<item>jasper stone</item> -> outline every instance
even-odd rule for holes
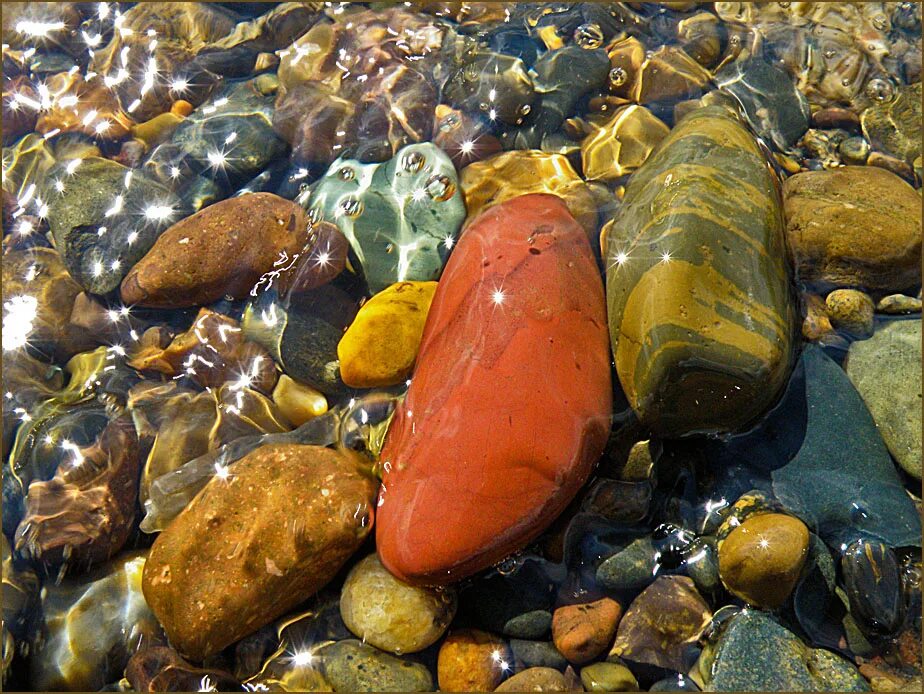
[[[564,200],[571,214],[592,238],[597,235],[597,207],[595,199],[585,182],[580,178],[564,155],[543,152],[536,150],[514,150],[468,165],[462,170],[460,182],[469,216],[473,217],[488,207],[522,195],[533,193],[547,193],[555,195]]]
[[[165,629],[173,646],[183,655],[199,661],[275,619],[326,585],[371,530],[376,482],[362,470],[356,455],[313,446],[282,444],[261,447],[235,462],[228,477],[215,476],[156,540],[145,567],[143,586],[146,600]]]
[[[390,286],[363,304],[338,345],[337,351],[340,362],[341,377],[346,385],[359,388],[381,387],[400,383],[409,377],[416,359],[428,311],[437,286],[437,282],[400,282]]]
[[[453,164],[446,155],[430,143],[404,147],[392,159],[382,164],[363,164],[356,160],[340,159],[334,162],[312,192],[309,204],[311,220],[323,219],[337,225],[347,238],[359,262],[372,294],[395,282],[410,280],[426,281],[438,279],[465,216],[465,209]]]
[[[614,636],[619,619],[622,615],[622,608],[618,602],[609,598],[602,599],[589,603],[562,606],[556,609],[552,621],[552,631],[553,641],[557,649],[572,663],[581,664],[593,659],[609,647]]]
[[[889,451],[902,468],[917,479],[921,479],[922,470],[921,367],[921,320],[895,320],[881,325],[869,340],[851,343],[847,359],[846,372],[866,404]]]
[[[804,523],[797,519],[783,514],[767,513],[753,516],[737,527],[720,544],[718,553],[720,577],[728,590],[748,603],[757,607],[776,608],[783,604],[792,592],[808,554],[809,533]]]
[[[173,225],[160,235],[152,248],[131,270],[122,282],[121,297],[124,303],[161,308],[175,308],[204,305],[228,296],[239,299],[247,296],[259,278],[277,265],[287,264],[301,253],[308,240],[306,215],[299,205],[269,193],[254,193],[219,202]]]
[[[384,469],[377,540],[381,560],[394,575],[411,582],[447,583],[484,569],[537,537],[572,500],[602,451],[609,428],[612,401],[602,288],[587,238],[558,197],[529,194],[494,206],[472,220],[449,262],[430,309],[411,386],[392,421],[381,457]]]
[[[109,160],[96,157],[59,163],[49,171],[46,180],[49,190],[42,196],[49,202],[48,221],[58,251],[72,277],[90,293],[105,294],[117,288],[124,276],[147,252],[173,216],[183,217],[186,209],[170,191],[138,170],[129,169]],[[52,186],[55,181],[62,183],[60,187]]]
[[[349,692],[378,692],[382,691],[419,692],[432,691],[433,687],[431,674],[424,665],[400,659],[355,639],[346,639],[332,644],[322,649],[318,655],[322,658],[324,675],[336,691]]]
[[[506,643],[501,639],[489,633],[474,629],[460,629],[450,633],[443,642],[439,650],[437,666],[439,690],[445,692],[469,692],[494,691],[510,667],[512,661]]]
[[[617,371],[626,396],[642,422],[664,436],[728,432],[744,428],[767,410],[785,384],[790,370],[794,346],[795,312],[788,272],[777,183],[752,135],[722,107],[707,107],[691,113],[676,126],[654,154],[631,179],[618,215],[604,227],[610,329]]]
[[[436,642],[443,634],[454,616],[457,602],[454,589],[436,590],[410,586],[393,577],[383,566],[376,555],[372,554],[362,560],[351,570],[343,586],[340,599],[340,611],[345,625],[365,643],[398,654],[420,651]]]
[[[736,692],[749,691],[868,691],[870,686],[849,661],[827,650],[809,648],[794,634],[776,622],[768,614],[755,610],[746,610],[732,617],[726,625],[715,647],[709,667],[711,678],[707,683],[708,690]],[[703,672],[702,659],[698,667]]]
[[[872,290],[899,290],[921,284],[921,198],[913,188],[896,175],[877,167],[849,166],[832,170],[799,173],[785,180],[783,190],[788,242],[794,257],[799,278],[804,281],[815,281],[837,286],[857,286]]]
[[[615,641],[610,654],[629,661],[648,664],[676,671],[684,671],[684,651],[687,646],[696,642],[709,624],[712,617],[709,607],[697,591],[691,579],[683,576],[660,576],[632,602],[619,624]]]

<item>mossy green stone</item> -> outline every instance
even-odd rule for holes
[[[799,638],[765,614],[755,610],[744,610],[729,621],[717,643],[712,664],[712,681],[707,683],[707,690],[715,691],[869,691],[869,684],[849,661],[829,651],[809,648]]]
[[[697,433],[715,434],[739,431],[767,412],[787,380],[793,359],[795,326],[794,300],[786,253],[779,184],[754,138],[731,112],[718,105],[695,110],[685,117],[630,180],[620,212],[604,228],[610,330],[618,376],[629,401],[643,423],[664,437],[674,437]]]
[[[629,669],[624,665],[608,662],[601,662],[589,665],[581,669],[580,676],[582,685],[586,691],[620,692],[629,691],[639,691],[639,686],[635,677]]]
[[[355,639],[348,639],[333,644],[322,649],[318,654],[322,659],[324,675],[336,691],[359,692],[397,691],[402,692],[424,692],[434,690],[431,674],[424,665],[399,658],[384,652]]]

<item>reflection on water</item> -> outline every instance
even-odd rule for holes
[[[913,2],[800,3],[230,3],[5,3],[3,11],[3,681],[11,689],[446,691],[915,690],[921,687],[921,5]]]

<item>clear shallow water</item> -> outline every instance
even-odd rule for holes
[[[534,676],[549,688],[872,689],[920,688],[920,6],[913,3],[417,3],[34,4],[3,6],[4,677],[7,688],[30,689],[522,690]]]

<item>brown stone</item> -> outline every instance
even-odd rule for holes
[[[829,293],[825,301],[826,309],[832,325],[836,328],[858,338],[868,338],[873,334],[874,322],[874,305],[872,300],[866,293],[852,289],[839,289]]]
[[[308,241],[308,219],[300,205],[270,193],[254,193],[218,202],[174,224],[161,234],[151,249],[130,271],[122,282],[121,293],[123,302],[158,308],[174,308],[204,305],[225,297],[244,298],[262,276],[288,264],[302,251]]]
[[[800,173],[786,179],[783,186],[788,241],[793,253],[799,278],[805,281],[837,286],[859,286],[871,290],[898,290],[921,285],[921,198],[913,188],[896,175],[879,168],[850,166],[831,170]]]
[[[684,652],[687,646],[696,642],[711,621],[712,615],[708,605],[698,593],[691,578],[681,576],[660,576],[635,599],[620,622],[614,644],[610,654],[630,661],[649,664],[676,671],[684,671]]]
[[[808,553],[809,533],[804,523],[794,517],[777,513],[764,513],[748,518],[721,542],[718,549],[720,578],[727,589],[735,595],[750,604],[762,608],[776,608],[783,604],[791,593],[797,581]]]
[[[828,315],[824,299],[814,294],[803,293],[803,300],[805,308],[805,314],[802,325],[802,335],[806,340],[815,341],[832,334],[834,330]]]
[[[282,267],[266,276],[266,281],[272,280],[277,283],[279,294],[284,295],[310,291],[326,284],[335,278],[346,268],[349,249],[349,242],[336,225],[325,221],[319,221],[308,226],[306,243],[296,259]]]
[[[627,37],[609,44],[607,51],[611,66],[609,78],[609,91],[619,96],[628,98],[635,89],[638,75],[645,58],[645,47],[636,37]]]
[[[222,314],[202,307],[189,330],[176,336],[166,347],[161,347],[157,341],[152,342],[143,340],[139,343],[140,348],[132,354],[128,364],[133,368],[143,371],[153,371],[172,376],[184,373],[202,386],[218,388],[231,381],[232,385],[251,386],[267,394],[272,392],[278,375],[272,358],[265,348],[256,343],[245,340],[238,322]],[[151,338],[159,338],[157,334],[152,333]]]
[[[490,633],[473,629],[461,629],[450,633],[444,641],[439,651],[437,668],[439,689],[444,692],[461,692],[494,691],[505,675],[513,661],[506,642]]]
[[[711,79],[710,73],[679,47],[664,45],[645,60],[631,97],[634,102],[642,104],[690,99],[701,95]]]
[[[639,168],[670,130],[665,124],[644,107],[634,104],[618,110],[607,123],[583,141],[581,147],[582,167],[585,178],[589,180],[613,181]]]
[[[358,453],[296,444],[264,445],[232,464],[226,477],[215,476],[155,541],[144,569],[143,588],[145,597],[177,651],[194,660],[201,660],[276,619],[326,585],[361,544],[371,528],[377,481],[364,468]]]
[[[552,622],[552,635],[555,646],[569,662],[583,664],[595,658],[602,653],[611,645],[622,611],[620,604],[613,599],[605,597],[599,600],[589,603],[562,606],[555,610]]]
[[[50,93],[55,96],[51,108],[42,112],[35,125],[36,132],[46,134],[54,130],[59,130],[63,133],[76,132],[95,138],[107,140],[117,140],[126,136],[133,124],[132,119],[122,110],[115,93],[98,78],[91,82],[86,82],[80,71],[58,73],[45,81]],[[62,105],[63,99],[67,96],[77,97],[76,103]]]
[[[499,692],[521,692],[570,691],[569,683],[559,671],[548,667],[530,667],[514,675],[499,685],[494,691]]]

